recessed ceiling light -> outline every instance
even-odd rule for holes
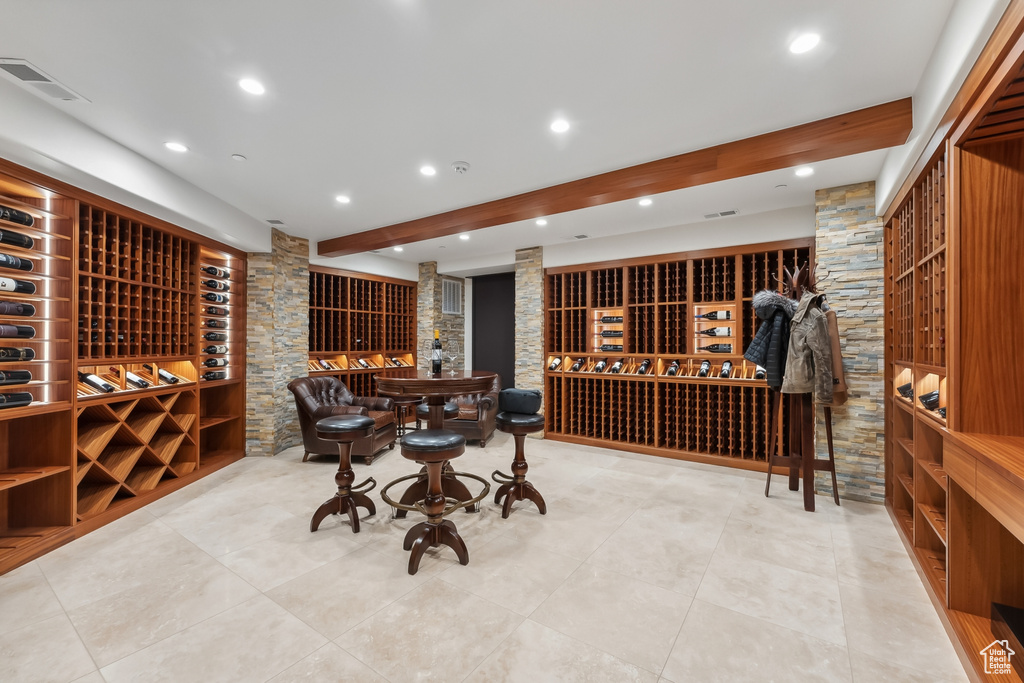
[[[810,51],[819,44],[820,38],[819,34],[808,33],[799,36],[791,42],[789,48],[792,53],[797,54],[801,54]]]
[[[183,153],[188,151],[188,147],[181,143],[172,141],[168,141],[170,142],[165,142],[165,147],[172,151],[179,152]]]
[[[470,239],[470,236],[467,234],[460,234],[459,237],[460,240],[466,241]]]
[[[337,195],[335,198],[338,203],[346,204],[350,203],[351,200],[349,196],[343,195]]]
[[[399,246],[397,246],[392,249],[396,252],[401,252],[403,251],[403,247]]]
[[[644,207],[649,206],[653,203],[651,198],[644,198],[639,200],[638,204]]]
[[[250,78],[244,78],[239,81],[239,86],[245,91],[251,94],[257,95],[261,95],[265,93],[265,88],[260,82]]]
[[[245,161],[248,159],[244,155],[235,153],[237,154],[231,154],[231,158],[236,161],[243,162],[241,161]]]
[[[803,166],[795,169],[794,174],[799,177],[807,177],[814,174],[814,169],[809,166]]]
[[[550,128],[553,132],[560,133],[565,132],[569,130],[570,126],[569,122],[564,119],[557,119],[551,123]]]
[[[436,170],[433,166],[427,165],[423,165],[420,169],[421,174],[428,176],[433,176],[436,174]]]
[[[542,227],[547,225],[548,223],[546,219],[539,219],[537,220],[536,221],[536,225]]]

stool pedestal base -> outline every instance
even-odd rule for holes
[[[315,532],[323,520],[333,514],[348,514],[350,519],[353,533],[358,533],[360,529],[360,522],[357,507],[365,507],[370,515],[376,514],[375,506],[371,499],[363,492],[349,490],[345,493],[339,490],[337,494],[320,505],[313,515],[310,524],[310,531]],[[370,479],[360,485],[375,484],[374,480]]]
[[[526,433],[513,433],[516,448],[514,460],[511,467],[512,476],[508,475],[496,470],[491,476],[493,481],[500,484],[495,494],[494,502],[499,504],[503,495],[505,499],[502,509],[502,519],[507,519],[516,500],[531,501],[536,504],[541,515],[546,514],[546,503],[541,495],[530,482],[526,480],[528,465],[525,459],[524,445]]]
[[[454,549],[461,565],[467,565],[469,561],[469,553],[464,541],[458,533],[456,526],[451,520],[443,520],[438,523],[431,521],[420,522],[408,530],[402,547],[411,551],[408,568],[408,573],[412,575],[416,574],[421,559],[425,551],[429,548],[444,545]]]

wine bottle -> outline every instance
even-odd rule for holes
[[[623,323],[623,316],[603,316],[600,320],[601,323],[610,324],[619,323]]]
[[[360,358],[361,359],[357,359],[357,363],[363,368],[366,369],[370,369],[371,367],[368,362],[364,359]]]
[[[12,315],[28,317],[34,316],[36,309],[32,304],[6,301],[0,301],[0,315]]]
[[[713,311],[695,316],[696,319],[715,320],[731,320],[731,311],[725,310],[721,310],[719,311]]]
[[[608,359],[603,359],[597,363],[594,368],[593,372],[598,373],[602,373],[607,365]]]
[[[585,358],[578,358],[571,367],[569,371],[574,372],[580,371],[585,361]]]
[[[711,365],[710,361],[704,359],[701,364],[698,372],[696,377],[707,377],[710,371]]]
[[[650,359],[644,359],[638,369],[637,374],[640,375],[646,375],[651,363]]]
[[[204,299],[215,303],[226,304],[230,303],[227,296],[213,292],[206,292],[201,295]]]
[[[228,316],[228,310],[226,309],[214,306],[208,306],[204,308],[207,315],[222,316]],[[212,324],[216,321],[207,321],[207,326],[215,326]]]
[[[0,205],[0,218],[29,227],[34,226],[34,218],[31,214],[15,209],[6,206]],[[31,248],[31,243],[30,245],[25,248]]]
[[[226,329],[227,325],[226,321],[216,320],[205,320],[205,318],[202,322],[202,326],[207,328],[218,329]],[[213,308],[212,306],[207,308]]]
[[[722,378],[729,378],[731,374],[732,366],[732,361],[725,361],[722,366],[722,368],[719,376]]]
[[[601,351],[622,351],[624,347],[620,344],[618,345],[610,344],[603,344],[599,347]]]
[[[732,344],[712,344],[707,346],[697,348],[698,351],[704,351],[712,353],[732,353]]]
[[[0,394],[0,408],[11,408],[23,406],[30,404],[32,402],[33,398],[32,394],[27,392],[15,392],[13,393],[8,393]]]
[[[12,370],[8,371],[0,371],[0,385],[13,385],[26,383],[32,380],[32,372],[25,370]]]
[[[103,393],[110,393],[116,391],[115,387],[94,374],[86,373],[79,371],[78,376],[79,381],[94,389]]]
[[[321,359],[317,359],[317,361],[321,368],[325,370],[329,370],[333,369],[328,361]]]
[[[619,338],[623,337],[623,330],[603,330],[601,333],[601,337],[608,338]]]
[[[34,327],[25,325],[18,325],[0,324],[0,337],[11,338],[34,338],[36,331]]]
[[[620,374],[624,361],[624,359],[618,359],[612,366],[609,373],[616,374]]]
[[[397,367],[405,367],[405,366],[401,359],[395,357],[391,357],[390,359],[393,364]]]
[[[698,334],[708,336],[732,336],[732,327],[716,327],[697,331]]]
[[[0,347],[0,362],[29,361],[35,359],[35,354],[34,350],[30,348],[8,347]]]
[[[766,378],[766,369],[760,365],[756,365],[755,368],[754,380],[762,380]]]
[[[125,379],[126,383],[140,389],[148,388],[151,384],[134,373],[125,370]],[[109,369],[115,375],[120,376],[120,369],[116,366],[110,366]]]
[[[679,360],[673,360],[669,366],[666,371],[666,376],[676,376],[679,368]]]
[[[204,348],[203,352],[207,354],[224,354],[228,353],[228,347],[225,345],[211,345]]]
[[[556,357],[549,366],[547,370],[553,371],[557,369],[560,365],[562,361],[561,357]]]
[[[228,283],[212,279],[207,279],[205,280],[201,280],[202,284],[210,288],[226,292],[231,290]]]
[[[33,264],[31,261],[6,254],[0,252],[0,267],[10,268],[25,271],[29,271],[33,270]]]
[[[203,365],[207,367],[223,367],[228,365],[228,360],[224,358],[208,358],[203,361]]]
[[[228,271],[209,265],[201,265],[200,270],[211,276],[228,280],[230,279],[230,274]]]
[[[36,285],[32,282],[3,277],[0,277],[0,291],[23,293],[24,294],[34,294],[36,291]]]
[[[208,332],[203,335],[204,339],[208,341],[225,341],[229,338],[225,333]]]
[[[202,374],[202,379],[209,381],[214,380],[221,380],[227,378],[227,373],[223,371],[209,371]]]
[[[179,382],[179,378],[164,369],[159,369],[157,374],[160,379],[170,384],[175,384]],[[153,366],[146,364],[142,366],[152,374],[153,372]]]
[[[439,330],[435,328],[431,356],[431,370],[433,375],[440,375],[441,371],[442,347],[439,337]]]

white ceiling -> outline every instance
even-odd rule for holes
[[[283,219],[286,231],[315,241],[425,216],[910,96],[918,81],[954,0],[861,0],[855,3],[812,0],[683,1],[419,0],[219,0],[44,2],[37,0],[0,0],[5,29],[0,57],[24,57],[91,102],[48,102],[103,134],[259,220]],[[873,153],[823,165],[815,177],[797,182],[789,171],[670,194],[641,214],[617,204],[551,218],[549,235],[608,234],[690,222],[704,213],[733,207],[752,212],[813,202],[813,188],[827,186],[827,176],[866,181],[877,174],[882,157]],[[472,248],[481,254],[536,233],[535,226],[514,225],[473,233]],[[793,55],[786,49],[791,38],[806,30],[822,34],[821,46],[806,55]],[[402,260],[422,260],[441,243],[437,240],[405,248]],[[257,77],[268,89],[262,98],[242,92],[236,84],[241,77]],[[564,136],[552,133],[547,126],[560,115],[574,126]],[[192,151],[178,155],[162,147],[166,140],[184,141]],[[456,159],[471,163],[470,173],[459,176],[448,167]],[[428,179],[417,171],[424,162],[437,166],[439,175]],[[787,190],[774,191],[775,178],[790,178]],[[351,205],[335,203],[338,192],[352,196]],[[13,84],[0,78],[0,99]],[[247,162],[232,161],[231,153],[245,154]]]

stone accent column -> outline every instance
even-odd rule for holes
[[[423,354],[424,342],[433,340],[433,330],[438,329],[442,345],[451,339],[459,343],[460,353],[454,364],[456,372],[465,369],[465,283],[463,279],[438,275],[436,262],[419,263],[417,326],[419,365],[421,369],[430,369],[430,356]],[[454,280],[463,283],[461,308],[462,314],[442,314],[442,279]],[[447,372],[450,367],[448,358],[443,358],[443,366]]]
[[[308,284],[309,240],[290,236],[274,228],[272,235],[272,252],[248,255],[247,366],[247,417],[246,432],[247,454],[269,456],[301,443],[294,402],[286,387],[291,380],[307,374],[308,348]]]
[[[515,387],[523,389],[544,390],[543,373],[544,366],[543,347],[543,246],[516,250],[515,275]]]
[[[874,181],[816,191],[816,279],[829,304],[837,313],[849,399],[844,406],[833,409],[833,429],[838,486],[842,498],[881,503],[884,499],[884,409],[883,405],[884,337],[884,252],[882,219],[875,214],[875,192]],[[827,445],[822,412],[819,408],[816,441],[817,457],[827,457]],[[827,473],[818,473],[817,491],[831,495],[831,479]]]

